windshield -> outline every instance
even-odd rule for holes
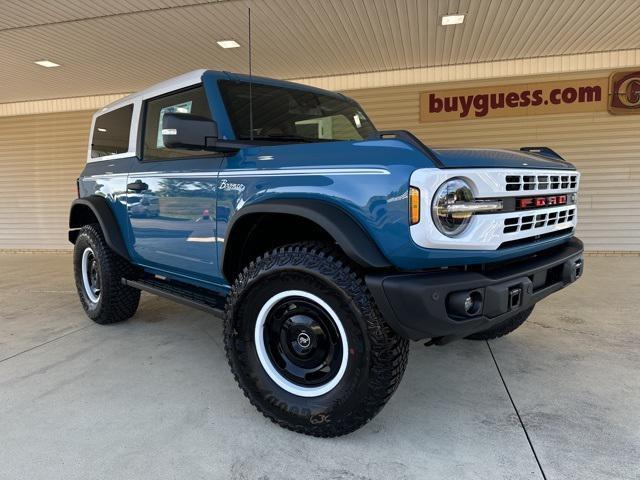
[[[350,99],[293,88],[271,86],[253,83],[251,88],[252,92],[253,127],[254,139],[280,141],[308,141],[312,142],[344,140],[362,140],[377,131],[357,103]],[[245,82],[223,80],[218,83],[236,138],[245,140],[250,138],[249,100],[249,84]]]

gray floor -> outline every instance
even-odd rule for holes
[[[136,316],[126,323],[105,327],[92,324],[81,311],[72,282],[69,255],[1,254],[0,265],[0,479],[85,479],[89,478],[210,479],[500,479],[539,478],[555,479],[640,479],[640,391],[638,313],[640,294],[640,257],[587,257],[585,277],[576,285],[540,304],[527,324],[507,338],[488,343],[461,341],[442,348],[413,344],[408,369],[399,390],[379,416],[359,432],[337,439],[313,439],[280,429],[255,412],[237,388],[229,372],[220,339],[222,325],[213,317],[146,295]],[[492,357],[492,351],[517,409],[513,406]]]

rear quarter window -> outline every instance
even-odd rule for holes
[[[106,113],[97,117],[94,126],[92,134],[91,151],[91,158],[97,158],[109,155],[124,153],[128,151],[133,108],[131,104]]]

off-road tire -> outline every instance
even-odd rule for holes
[[[136,270],[131,264],[111,250],[105,242],[104,237],[98,224],[90,224],[81,228],[74,247],[74,271],[76,286],[81,303],[88,317],[99,324],[109,324],[125,320],[134,315],[139,305],[140,291],[131,287],[126,286],[121,283],[122,278],[134,278]],[[96,260],[101,282],[100,294],[97,302],[92,301],[85,290],[82,271],[82,260],[83,254],[87,247],[91,249]]]
[[[465,338],[472,340],[489,340],[501,337],[512,332],[522,325],[525,322],[532,312],[534,307],[530,307],[509,319],[487,330],[475,333]]]
[[[347,434],[361,427],[375,416],[392,396],[401,381],[408,360],[408,341],[398,336],[384,321],[362,279],[344,256],[333,247],[316,243],[301,243],[278,248],[258,258],[249,264],[237,278],[228,297],[225,313],[225,347],[229,364],[237,382],[250,402],[269,419],[282,427],[304,434],[321,437],[332,437]],[[296,395],[280,387],[267,373],[258,357],[254,333],[258,312],[266,304],[264,300],[290,289],[303,290],[319,297],[336,312],[344,326],[349,347],[345,373],[335,387],[326,393],[310,398]]]

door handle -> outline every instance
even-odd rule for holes
[[[149,190],[148,189],[148,184],[145,183],[140,180],[135,180],[137,181],[128,184],[127,187],[128,190],[139,191]]]

